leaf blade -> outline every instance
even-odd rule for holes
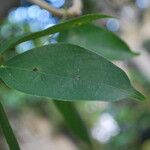
[[[92,145],[89,133],[85,124],[73,103],[72,102],[62,101],[54,100],[53,102],[58,110],[60,112],[64,119],[67,125],[72,131],[76,136],[77,137],[87,144],[91,147]]]
[[[39,96],[44,96],[49,97],[53,99],[74,101],[75,100],[99,100],[114,101],[126,98],[135,98],[137,91],[132,87],[128,78],[124,72],[119,68],[110,62],[106,59],[97,54],[78,46],[69,44],[52,44],[46,46],[40,47],[29,51],[17,56],[6,62],[5,66],[0,66],[0,75],[7,85],[14,88],[26,93]],[[145,97],[140,96],[141,100]]]
[[[96,14],[90,14],[86,15],[73,19],[67,21],[56,25],[44,30],[32,33],[27,33],[25,34],[12,39],[8,39],[7,41],[1,44],[0,50],[0,54],[1,54],[9,49],[13,48],[14,46],[18,44],[26,41],[31,40],[44,36],[51,34],[58,33],[56,32],[67,30],[75,27],[78,26],[82,25],[82,24],[90,22],[94,20],[99,19],[110,18],[110,16],[94,13]]]
[[[98,26],[91,24],[86,24],[64,32],[62,31],[59,36],[58,39],[59,42],[63,42],[73,44],[78,45],[85,48],[97,53],[106,58],[110,60],[126,60],[131,58],[134,56],[138,55],[138,53],[136,53],[130,50],[130,49],[126,43],[113,33],[99,26]]]

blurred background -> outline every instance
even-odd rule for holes
[[[67,127],[61,115],[50,100],[28,95],[9,88],[0,80],[0,98],[5,108],[12,126],[21,146],[21,150],[78,150],[80,141],[77,140]],[[148,97],[148,100],[143,102],[127,100],[112,103],[104,102],[80,102],[74,103],[79,111],[86,124],[89,129],[97,150],[150,150],[150,100]],[[133,85],[147,96],[150,97],[150,0],[83,0],[83,14],[98,12],[114,16],[118,19],[109,19],[103,22],[98,22],[96,23],[102,25],[119,36],[126,41],[132,50],[141,53],[141,55],[130,60],[122,62],[113,62],[116,64],[124,70],[125,70]],[[60,22],[61,20],[39,6],[28,3],[24,0],[0,0],[0,42],[4,41],[9,38],[17,36],[27,32],[33,32],[48,28]],[[7,59],[15,55],[26,51],[37,46],[44,45],[50,43],[56,43],[58,34],[55,34],[32,41],[25,42],[19,45],[14,49],[8,51],[4,57]],[[71,0],[47,0],[48,3],[58,8],[63,7],[67,7],[71,4]],[[0,150],[7,150],[8,147],[0,129]]]

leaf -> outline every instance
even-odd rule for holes
[[[53,101],[55,105],[63,117],[66,123],[71,130],[74,134],[77,137],[81,140],[86,143],[90,146],[92,146],[91,139],[85,124],[73,103],[72,102],[62,101],[55,100]]]
[[[0,101],[0,125],[4,134],[6,139],[9,146],[9,149],[12,150],[20,150],[19,145],[15,136],[11,127],[7,118],[7,115],[6,115],[2,105]]]
[[[127,98],[134,98],[142,100],[145,99],[144,96],[132,88],[128,78],[124,72],[116,66],[104,58],[90,51],[75,45],[67,44],[53,44],[33,49],[17,56],[16,56],[8,61],[2,66],[0,68],[0,75],[3,81],[9,86],[23,92],[34,95],[50,97],[52,99],[76,101],[77,100],[100,100],[113,101],[122,99]]]
[[[78,45],[85,48],[97,53],[105,57],[110,60],[124,60],[132,58],[134,56],[139,55],[136,53],[131,51],[130,49],[124,41],[123,41],[117,36],[113,33],[99,26],[97,26],[90,24],[86,24],[70,30],[64,31],[66,32],[61,32],[59,37],[58,40],[60,42],[64,42],[73,44]]]
[[[51,34],[53,34],[61,31],[68,30],[72,28],[76,28],[74,27],[79,26],[81,25],[92,21],[98,19],[110,18],[110,16],[94,13],[96,14],[90,14],[86,15],[70,20],[67,21],[56,25],[41,31],[36,32],[32,33],[27,33],[23,35],[19,36],[18,37],[9,39],[5,42],[1,44],[0,50],[0,54],[1,54],[7,50],[12,48],[18,44],[26,41],[31,40],[44,36]]]

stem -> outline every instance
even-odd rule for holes
[[[12,150],[20,150],[20,148],[16,138],[11,127],[6,114],[2,105],[0,101],[0,125],[1,127],[7,142],[9,146],[9,149]]]

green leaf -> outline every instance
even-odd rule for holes
[[[110,18],[110,16],[105,15],[101,14],[97,14],[97,13],[95,14],[90,14],[83,16],[70,20],[67,21],[56,25],[41,31],[36,32],[32,33],[28,33],[17,37],[15,38],[8,39],[6,42],[1,44],[0,50],[0,54],[1,54],[7,50],[8,50],[14,47],[18,44],[26,41],[31,40],[44,36],[51,34],[53,34],[61,31],[68,30],[72,28],[76,28],[74,27],[79,26],[81,25],[92,21],[98,19]]]
[[[9,146],[9,149],[12,150],[20,150],[19,145],[15,136],[11,127],[7,118],[7,115],[6,115],[2,105],[0,101],[0,125],[4,134],[6,139]]]
[[[71,130],[74,134],[74,135],[87,144],[91,146],[92,146],[92,145],[89,133],[88,132],[86,125],[85,126],[84,122],[81,117],[76,108],[72,102],[62,101],[54,100],[54,103],[57,108],[63,117],[66,123]]]
[[[52,99],[76,101],[77,100],[100,100],[113,101],[122,99],[127,98],[136,98],[142,100],[144,99],[144,96],[132,88],[128,78],[124,72],[116,66],[104,58],[90,51],[75,45],[67,44],[52,44],[49,45],[33,49],[17,56],[8,61],[2,66],[0,68],[0,75],[1,77],[7,85],[20,91],[30,94],[40,96],[44,96],[52,98]]]
[[[97,53],[105,57],[110,60],[125,60],[137,55],[137,53],[131,51],[130,49],[124,41],[123,41],[117,36],[113,33],[99,26],[96,26],[91,24],[87,24],[81,26],[61,33],[58,39],[60,43],[61,42],[64,42],[78,45],[85,48]]]

